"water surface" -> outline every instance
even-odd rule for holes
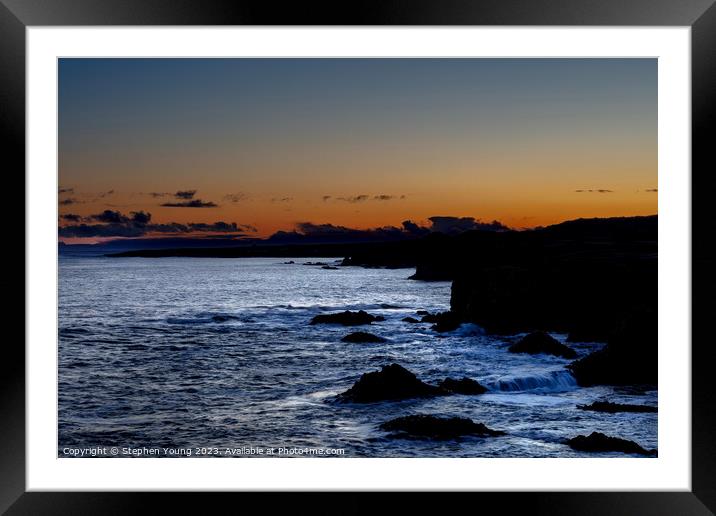
[[[579,388],[564,367],[569,360],[543,355],[508,354],[509,338],[485,336],[477,326],[465,325],[455,332],[440,335],[430,330],[430,324],[409,324],[400,320],[418,310],[440,311],[449,309],[450,282],[429,283],[406,280],[413,271],[345,267],[333,271],[303,264],[308,259],[290,259],[111,258],[59,258],[59,455],[67,447],[311,447],[342,449],[347,457],[587,457],[562,443],[565,438],[597,431],[635,441],[646,448],[657,448],[657,414],[608,414],[576,410],[576,405],[599,400],[656,405],[657,393],[607,387]],[[334,403],[333,397],[351,386],[363,374],[393,362],[399,363],[430,383],[449,377],[471,376],[491,390],[479,396],[462,395],[362,405]],[[467,417],[508,433],[505,437],[472,438],[443,442],[391,439],[377,425],[398,416],[418,413]],[[308,325],[315,314],[362,309],[387,320],[361,329],[389,339],[385,344],[349,344],[339,340],[353,329],[332,325]],[[587,343],[569,343],[582,356],[600,345]]]

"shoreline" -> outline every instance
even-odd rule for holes
[[[651,358],[655,359],[656,343],[650,288],[627,295],[626,290],[640,284],[647,285],[657,261],[648,240],[637,240],[657,226],[655,219],[649,231],[621,232],[619,238],[593,236],[575,240],[544,233],[516,237],[510,234],[468,234],[452,237],[450,249],[441,248],[439,253],[417,257],[424,264],[429,264],[428,258],[437,258],[451,267],[454,275],[451,286],[450,310],[446,312],[414,314],[421,320],[401,321],[408,328],[418,323],[431,324],[429,333],[435,337],[452,332],[465,323],[472,323],[486,329],[492,337],[538,332],[569,334],[569,340],[582,342],[581,337],[599,334],[606,347],[567,363],[564,368],[577,379],[577,389],[594,385],[651,385]],[[419,419],[375,420],[375,424],[383,425],[410,439],[451,439],[463,432],[499,439],[489,419],[474,421],[439,411],[415,414]],[[425,383],[398,363],[394,363],[389,383],[398,391],[369,390],[368,403],[381,402],[414,394],[467,395],[481,396],[485,388],[472,378],[447,376],[441,383]],[[354,332],[349,345],[370,346],[372,342],[391,342],[356,330],[373,326],[377,329],[385,319],[367,315],[348,316],[336,309],[323,311],[316,324],[343,324],[345,333]],[[593,431],[588,435],[573,435],[576,445],[585,451],[592,445],[597,451],[606,445],[648,456],[656,451],[632,447],[616,436]],[[515,346],[516,352],[540,353],[545,349],[568,356],[569,342],[557,345],[548,341]],[[360,397],[365,390],[357,387],[366,376],[384,374],[372,364],[347,392]],[[600,400],[613,412],[629,406],[615,402],[617,398]],[[324,262],[283,263],[303,269],[307,265],[320,269],[326,269]],[[355,264],[351,255],[343,260],[345,266]],[[585,274],[592,274],[590,281],[575,281]],[[579,313],[586,314],[582,319],[574,317]],[[229,320],[213,320],[218,325]],[[325,275],[341,274],[326,270]]]
[[[656,367],[657,241],[658,215],[596,219],[579,219],[531,231],[471,231],[457,235],[431,234],[420,239],[395,242],[336,244],[297,244],[289,246],[260,246],[210,249],[174,249],[131,251],[107,255],[111,257],[238,257],[315,258],[344,256],[340,266],[391,268],[416,268],[411,280],[432,281],[452,281],[450,311],[436,316],[437,331],[449,330],[462,323],[475,323],[496,336],[537,331],[568,333],[570,341],[585,340],[608,343],[605,351],[575,365],[574,372],[582,384],[632,384],[657,383]]]

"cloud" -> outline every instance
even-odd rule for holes
[[[430,233],[430,228],[424,227],[417,224],[409,220],[407,220],[402,222],[402,226],[404,231],[408,233],[413,235],[418,236],[424,235]]]
[[[258,228],[255,226],[247,224],[239,224],[238,226],[241,230],[254,233],[258,232]]]
[[[238,232],[238,227],[236,223],[228,223],[221,221],[212,224],[204,223],[189,223],[188,226],[191,230],[198,231],[226,232]]]
[[[400,196],[388,194],[377,194],[372,196],[364,194],[351,196],[343,197],[336,197],[332,199],[337,201],[341,201],[351,203],[358,203],[367,201],[371,200],[376,201],[389,201],[399,199],[404,199],[407,197],[404,195],[400,195]],[[331,199],[333,198],[330,195],[324,195],[321,199],[325,202]]]
[[[296,231],[300,234],[308,236],[318,236],[346,234],[357,235],[389,235],[396,236],[400,234],[416,236],[423,235],[432,232],[438,232],[452,234],[473,230],[494,231],[505,231],[510,229],[499,221],[484,222],[472,217],[434,216],[429,218],[430,226],[422,226],[410,220],[403,221],[401,228],[389,226],[367,229],[358,229],[326,223],[321,225],[309,222],[300,222],[296,224]]]
[[[106,210],[98,214],[91,215],[86,219],[88,220],[106,223],[123,223],[128,221],[129,219],[118,211]]]
[[[399,228],[388,226],[383,228],[365,229],[356,229],[327,223],[323,224],[317,224],[310,222],[298,222],[294,231],[279,231],[270,236],[266,241],[281,244],[314,242],[318,243],[345,242],[380,241],[405,239],[407,235]]]
[[[113,195],[115,193],[114,190],[108,190],[110,191],[103,192],[99,194],[99,197],[102,198]]]
[[[218,205],[211,201],[203,201],[199,199],[194,199],[194,200],[178,202],[169,202],[161,204],[161,206],[166,207],[189,208],[208,208],[217,207]]]
[[[435,232],[454,234],[472,230],[491,231],[509,231],[508,227],[498,221],[484,222],[471,217],[435,216],[429,218],[430,223],[427,227],[409,220],[403,221],[401,227],[388,226],[366,229],[358,229],[327,223],[319,224],[311,222],[300,222],[296,224],[294,231],[278,231],[266,240],[273,243],[330,243],[353,242],[386,241],[396,241],[420,237]]]
[[[74,188],[59,188],[58,193],[61,194],[65,194],[65,193],[69,194],[73,194],[74,192]]]
[[[658,189],[657,188],[653,188],[651,189],[647,189],[644,191],[652,193],[657,193],[658,191]]]
[[[293,197],[285,197],[281,198],[272,198],[271,201],[272,203],[279,202],[289,202],[293,200]]]
[[[202,223],[192,223],[186,224],[190,231],[203,232],[237,233],[243,231],[242,226],[234,222],[230,223],[219,221],[212,224]]]
[[[575,190],[576,193],[613,193],[613,191],[612,190],[604,189],[578,189],[580,190]]]
[[[454,234],[472,230],[497,231],[504,231],[510,229],[500,222],[495,220],[491,222],[483,222],[473,217],[436,216],[435,216],[428,219],[431,223],[430,231],[450,234]]]
[[[84,218],[76,215],[62,216],[64,220],[75,222],[86,221],[82,223],[63,226],[57,229],[60,237],[139,237],[151,234],[182,234],[203,233],[210,234],[215,233],[236,234],[258,231],[254,226],[220,221],[212,223],[189,223],[185,224],[174,222],[155,224],[151,223],[151,214],[143,211],[131,212],[127,215],[117,211],[105,210],[104,212]],[[99,223],[90,224],[86,223],[94,221]]]
[[[351,203],[356,203],[363,202],[369,199],[369,196],[364,194],[360,194],[362,195],[358,195],[349,197],[339,197],[335,200],[348,202]]]
[[[148,224],[151,219],[151,214],[143,211],[137,212],[130,212],[130,216],[132,221],[139,224]]]
[[[309,222],[300,222],[296,224],[296,228],[299,233],[306,235],[320,235],[353,232],[360,231],[346,227],[325,223],[327,224],[316,224]]]
[[[144,227],[134,226],[114,223],[110,224],[84,224],[72,225],[60,227],[58,231],[59,236],[64,237],[75,237],[79,238],[90,237],[140,237],[147,233]]]
[[[193,199],[194,195],[196,194],[197,190],[180,190],[175,193],[174,196],[179,199],[184,199],[186,200]]]
[[[59,205],[65,206],[70,205],[83,203],[80,201],[74,198],[67,198],[60,201],[59,200]]]
[[[223,197],[223,200],[235,203],[245,200],[248,198],[246,194],[242,192],[238,192],[236,193],[228,194]]]
[[[156,198],[163,197],[171,195],[169,192],[150,192],[146,194],[154,198]]]
[[[83,217],[79,215],[71,214],[65,214],[60,216],[61,219],[72,222],[98,222],[106,224],[123,224],[132,223],[138,225],[148,224],[151,220],[151,214],[143,211],[131,211],[128,216],[118,211],[108,210],[104,210],[103,212]]]

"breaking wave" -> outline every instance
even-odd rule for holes
[[[578,387],[577,381],[571,373],[565,370],[558,370],[529,376],[519,377],[504,377],[492,382],[487,382],[486,387],[492,391],[511,392],[523,392],[528,391],[535,392],[561,392],[573,390]]]

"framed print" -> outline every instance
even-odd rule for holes
[[[715,10],[711,2],[595,4],[458,2],[447,6],[374,4],[348,16],[331,10],[266,12],[255,3],[104,4],[2,2],[3,109],[12,166],[25,171],[26,229],[26,337],[5,374],[3,507],[9,514],[140,510],[148,496],[190,511],[194,502],[176,492],[230,492],[301,491],[313,497],[341,491],[355,514],[372,506],[375,491],[407,491],[423,506],[421,491],[459,492],[518,510],[563,514],[710,514],[716,506],[710,347],[701,340],[707,308],[692,297],[713,284],[711,260],[702,243],[714,225],[703,198],[711,189],[708,128],[713,121]]]

